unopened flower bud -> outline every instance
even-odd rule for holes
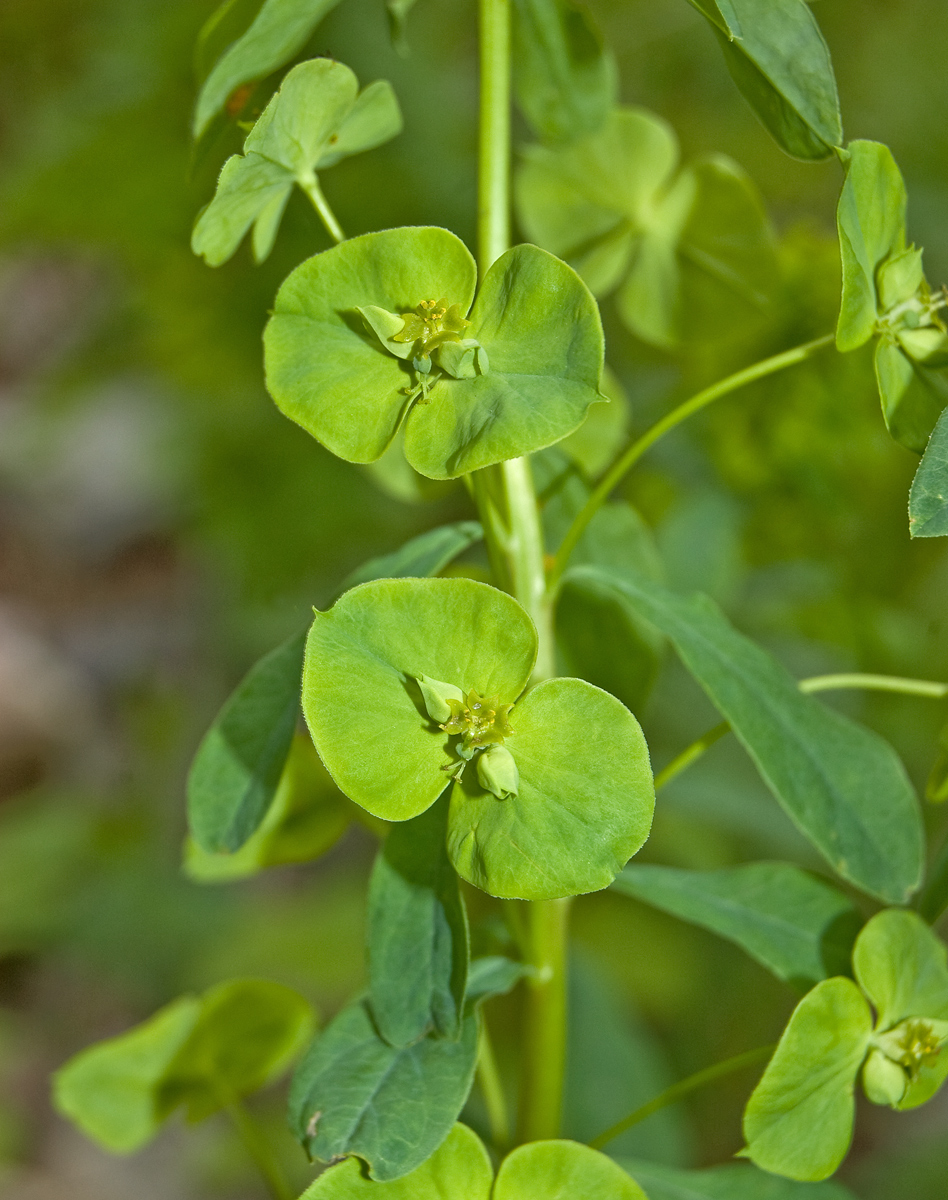
[[[519,793],[519,773],[514,758],[505,745],[493,744],[481,753],[477,760],[477,774],[481,785],[500,799],[506,799]]]
[[[442,725],[451,719],[453,710],[447,701],[463,702],[463,694],[461,689],[449,683],[433,679],[424,674],[418,681],[427,712],[432,721]]]
[[[863,1086],[867,1097],[874,1104],[894,1107],[903,1099],[908,1083],[908,1078],[905,1070],[880,1050],[874,1049],[870,1052],[863,1069]]]

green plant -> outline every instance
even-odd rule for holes
[[[331,5],[322,0],[228,1],[202,33],[200,57],[210,69],[196,104],[195,131],[206,154],[212,129],[246,135],[195,226],[192,248],[214,266],[232,256],[250,227],[255,260],[271,253],[289,195],[300,186],[335,244],[296,267],[279,290],[263,340],[267,386],[280,409],[342,460],[365,464],[387,461],[430,481],[463,480],[479,519],[433,530],[356,573],[330,608],[254,666],[205,737],[189,777],[187,870],[208,882],[319,856],[357,818],[384,838],[369,886],[368,987],[320,1033],[298,1063],[290,1094],[290,1124],[310,1158],[328,1166],[306,1194],[486,1197],[642,1196],[634,1175],[600,1153],[616,1135],[689,1091],[770,1054],[757,1047],[676,1084],[583,1146],[559,1140],[564,1078],[569,911],[572,899],[610,886],[733,940],[775,974],[805,992],[746,1107],[741,1195],[768,1195],[767,1172],[812,1182],[833,1174],[850,1144],[857,1077],[871,1102],[905,1110],[932,1097],[948,1073],[948,976],[944,947],[928,927],[948,904],[948,858],[942,850],[927,873],[923,822],[913,785],[888,742],[815,698],[821,690],[859,688],[945,700],[948,684],[858,673],[795,680],[770,653],[737,630],[712,600],[667,589],[644,520],[613,492],[662,436],[722,397],[814,358],[875,343],[875,369],[885,422],[896,441],[922,457],[908,503],[913,537],[948,534],[948,343],[943,296],[926,282],[919,251],[906,243],[904,182],[886,146],[844,139],[829,52],[804,0],[692,0],[717,37],[737,86],[780,146],[796,159],[838,158],[846,171],[837,215],[844,283],[837,329],[744,367],[685,400],[625,447],[622,425],[602,416],[614,390],[605,371],[600,295],[634,336],[664,351],[697,344],[740,346],[779,288],[779,254],[760,198],[744,171],[718,155],[679,167],[676,137],[654,114],[618,106],[613,62],[585,10],[565,0],[480,0],[481,102],[477,257],[448,229],[409,226],[345,238],[316,174],[397,135],[399,104],[385,81],[360,89],[349,68],[321,57],[287,67]],[[302,1048],[312,1018],[300,997],[259,981],[239,981],[171,1005],[135,1031],[82,1053],[56,1076],[58,1107],[109,1149],[136,1149],[179,1104],[195,1119],[228,1110],[276,1197],[291,1194],[240,1100],[279,1074]],[[789,863],[758,863],[710,873],[628,862],[648,838],[656,792],[732,731],[783,809],[850,893]],[[724,718],[654,777],[634,707],[643,705],[666,641]],[[516,987],[524,993],[516,1129],[511,1132],[484,1006]],[[472,955],[465,885],[501,901],[509,953]],[[537,244],[510,245],[511,86],[539,142],[525,152],[515,186],[520,226]],[[495,1159],[458,1117],[478,1076]],[[454,560],[483,540],[491,584]],[[639,1174],[653,1200],[675,1182],[644,1167]],[[929,781],[928,800],[945,800],[944,761]],[[399,39],[412,4],[389,3]],[[702,1172],[693,1175],[694,1195],[716,1195]],[[578,676],[558,675],[558,653]],[[309,736],[296,732],[300,703]]]

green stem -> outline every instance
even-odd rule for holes
[[[567,1002],[566,986],[567,970],[568,919],[571,898],[530,902],[528,909],[528,962],[535,969],[525,982],[525,1001],[523,1019],[520,1109],[518,1114],[517,1143],[553,1139],[559,1137],[565,1069]]]
[[[241,1100],[231,1097],[226,1100],[224,1106],[248,1154],[256,1165],[267,1186],[269,1192],[273,1200],[294,1200],[295,1192],[288,1184],[261,1130]]]
[[[769,1056],[775,1048],[775,1043],[756,1048],[704,1069],[665,1090],[646,1104],[636,1109],[590,1142],[592,1148],[601,1149],[621,1134],[667,1106],[709,1083],[754,1064]]]
[[[760,379],[802,362],[834,341],[832,333],[749,366],[704,389],[678,406],[632,443],[605,474],[568,530],[557,553],[549,583],[550,589],[555,591],[575,547],[592,518],[626,474],[648,449],[675,427],[716,400]]]
[[[874,674],[852,673],[840,673],[806,678],[797,682],[800,691],[808,694],[832,690],[858,689],[883,691],[931,699],[948,699],[948,683]],[[655,776],[655,790],[659,790],[699,758],[712,746],[730,731],[730,724],[725,721],[710,729],[687,747]]]
[[[504,1154],[510,1145],[510,1126],[505,1095],[486,1019],[486,1015],[482,1010],[480,1020],[480,1026],[477,1071],[477,1077],[486,1106],[493,1145],[499,1154]]]
[[[314,175],[311,182],[301,183],[301,186],[311,201],[324,226],[332,239],[337,245],[345,240],[345,235],[337,219],[323,193],[318,181]]]
[[[510,238],[510,175],[511,25],[509,0],[479,0],[480,82],[478,203],[478,263],[482,279],[494,261],[508,249]]]

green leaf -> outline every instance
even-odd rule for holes
[[[285,986],[265,980],[248,979],[226,982],[202,995],[199,1016],[188,1037],[169,1064],[160,1084],[161,1100],[169,1109],[185,1103],[189,1120],[200,1121],[234,1099],[258,1090],[283,1075],[313,1035],[314,1020],[311,1006],[303,997]]]
[[[511,703],[516,700],[531,674],[536,654],[536,632],[527,614],[512,598],[483,584],[464,579],[425,580],[405,579],[368,582],[346,593],[327,613],[317,613],[308,639],[304,673],[304,711],[319,754],[343,792],[368,811],[387,820],[408,820],[428,808],[451,781],[443,769],[457,759],[448,749],[449,739],[427,715],[417,681],[426,676]]]
[[[589,892],[607,887],[628,859],[640,849],[648,836],[654,807],[654,791],[645,740],[634,716],[616,698],[581,680],[559,679],[545,681],[526,694],[510,715],[514,729],[507,742],[520,772],[519,794],[502,800],[481,788],[475,773],[467,770],[452,790],[447,849],[461,877],[495,896],[529,899],[545,899]]]
[[[355,462],[374,462],[391,442],[407,408],[406,390],[413,380],[408,365],[385,350],[357,311],[371,305],[396,313],[410,312],[423,300],[445,298],[466,313],[474,295],[477,265],[462,242],[447,230],[423,227],[395,229],[356,237],[311,258],[293,271],[279,290],[264,336],[267,385],[279,408],[340,457]]]
[[[364,1177],[358,1160],[351,1158],[328,1169],[309,1187],[299,1200],[369,1200],[370,1195],[385,1200],[489,1200],[493,1181],[493,1168],[485,1147],[474,1132],[462,1124],[455,1124],[446,1139],[428,1160],[407,1175],[387,1183],[378,1183]]]
[[[745,1155],[761,1168],[799,1181],[825,1180],[837,1169],[849,1149],[854,1121],[854,1081],[869,1046],[872,1024],[868,1003],[854,983],[839,976],[819,983],[796,1007],[772,1059],[749,1101],[744,1115]]]
[[[194,997],[183,997],[166,1006],[148,1020],[127,1033],[85,1049],[64,1065],[53,1077],[53,1099],[58,1111],[78,1126],[86,1135],[114,1153],[133,1153],[152,1139],[171,1110],[160,1095],[159,1086],[171,1062],[192,1031],[200,1013],[200,1002]]]
[[[715,337],[758,319],[777,283],[773,236],[758,191],[740,167],[722,156],[709,156],[678,172],[678,145],[671,127],[644,109],[616,109],[601,129],[563,148],[530,147],[515,182],[520,221],[530,238],[569,261],[597,295],[618,288],[617,303],[621,317],[637,336],[668,349],[684,338]]]
[[[935,424],[948,403],[948,387],[942,378],[911,359],[896,342],[880,336],[875,348],[875,372],[887,428],[894,439],[906,448],[923,455]]]
[[[617,98],[618,84],[615,59],[605,48],[600,34],[587,10],[571,0],[513,0],[514,84],[519,104],[527,120],[541,139],[552,142],[567,141],[600,127]]]
[[[904,250],[907,197],[903,178],[888,147],[878,142],[855,140],[848,145],[846,153],[846,175],[837,210],[837,222],[843,273],[841,306],[835,342],[840,351],[853,350],[870,339],[875,330],[879,306],[876,288],[877,271],[887,258]]]
[[[408,822],[393,826],[378,856],[370,881],[368,923],[369,1001],[378,1031],[386,1041],[397,1048],[410,1044],[432,1029],[443,1036],[456,1038],[460,1033],[468,969],[469,943],[467,919],[458,880],[445,851],[447,805],[443,800]]]
[[[261,0],[225,0],[205,21],[196,40],[194,54],[195,75],[199,84],[203,82],[225,50],[247,30],[261,7]]]
[[[686,1171],[636,1159],[622,1157],[617,1161],[647,1189],[649,1200],[856,1200],[851,1192],[837,1183],[800,1183],[763,1172],[750,1165],[733,1164],[695,1171]]]
[[[357,77],[343,64],[323,57],[298,64],[289,72],[244,141],[244,156],[232,156],[224,165],[214,198],[198,217],[192,237],[192,249],[214,267],[231,258],[250,226],[254,224],[253,251],[258,264],[269,255],[288,199],[295,183],[307,189],[315,182],[315,171],[331,166],[347,156],[375,147],[401,131],[401,113],[391,85],[381,80],[359,94]]]
[[[471,960],[469,969],[466,998],[466,1005],[470,1007],[492,997],[509,993],[516,984],[530,972],[530,968],[526,965],[501,956],[486,956]]]
[[[272,248],[277,228],[294,183],[293,176],[281,165],[257,154],[233,155],[224,164],[213,200],[200,214],[194,228],[191,243],[192,252],[203,257],[209,266],[220,266],[233,255],[251,225],[259,223],[259,237],[255,229],[254,257],[259,262],[266,258]]]
[[[340,590],[344,591],[361,583],[383,578],[424,577],[436,575],[459,555],[483,538],[483,530],[477,521],[461,521],[430,530],[414,538],[392,553],[369,560],[346,578]]]
[[[453,478],[497,462],[527,454],[557,442],[581,425],[590,406],[601,399],[598,389],[603,366],[603,334],[597,304],[583,282],[569,266],[534,245],[519,245],[501,256],[487,272],[470,315],[469,337],[475,338],[489,355],[490,371],[465,380],[443,377],[432,387],[427,404],[415,404],[406,423],[405,452],[410,465],[428,478]]]
[[[773,657],[733,628],[715,604],[705,596],[680,597],[641,576],[600,567],[576,567],[567,575],[603,592],[621,597],[639,614],[671,638],[684,663],[728,721],[782,806],[840,875],[872,895],[889,902],[901,903],[919,886],[923,851],[920,816],[913,789],[898,756],[882,738],[799,691],[795,681]]]
[[[817,23],[804,0],[718,0],[688,0],[712,24],[734,82],[765,127],[788,154],[811,161],[826,158],[843,138],[837,90],[829,51]]]
[[[180,1104],[187,1104],[189,1119],[198,1121],[242,1095],[260,1088],[283,1073],[312,1034],[313,1014],[308,1002],[287,987],[261,980],[237,980],[214,987],[200,998],[186,996],[175,1001],[129,1032],[81,1051],[54,1075],[55,1106],[92,1138],[116,1154],[138,1150],[155,1135],[163,1122]]]
[[[226,49],[209,73],[198,96],[193,123],[193,136],[200,137],[213,117],[224,107],[231,94],[244,85],[264,78],[293,58],[304,46],[320,21],[340,0],[265,0],[256,17],[242,35]]]
[[[912,537],[931,537],[948,535],[948,408],[938,420],[912,484],[909,503],[909,526]]]
[[[925,1017],[948,1021],[948,963],[945,945],[916,913],[906,910],[890,909],[879,913],[868,922],[857,940],[853,956],[853,966],[857,980],[877,1010],[877,1029],[888,1029],[909,1017]]]
[[[349,826],[356,810],[337,788],[321,763],[308,734],[299,734],[294,737],[272,804],[257,831],[234,853],[207,853],[190,837],[186,843],[184,871],[190,878],[202,883],[228,882],[252,876],[269,867],[311,861],[321,856],[336,843]]]
[[[645,1194],[634,1180],[612,1160],[601,1153],[578,1143],[564,1140],[532,1142],[519,1147],[504,1159],[499,1169],[491,1200],[575,1200],[579,1197],[595,1197],[599,1200],[647,1200]]]
[[[846,973],[860,918],[843,893],[789,863],[758,863],[711,871],[692,871],[648,864],[629,864],[615,881],[612,888],[732,940],[780,979],[806,987],[831,975]]]
[[[473,1079],[477,1056],[478,1024],[474,1013],[464,1020],[459,1041],[429,1036],[405,1048],[392,1047],[379,1037],[365,1001],[358,1001],[343,1010],[314,1042],[296,1071],[291,1090],[289,1108],[292,1129],[311,1157],[326,1162],[343,1155],[356,1155],[366,1162],[371,1179],[385,1182],[401,1178],[418,1168],[445,1140],[467,1098]]]
[[[257,662],[227,701],[202,741],[188,775],[187,792],[189,828],[196,843],[208,853],[238,850],[251,836],[263,820],[274,798],[293,738],[299,706],[304,634],[296,634]]]

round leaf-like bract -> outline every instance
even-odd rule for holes
[[[743,1153],[762,1169],[800,1181],[819,1181],[832,1175],[848,1152],[854,1121],[854,1083],[870,1044],[872,1021],[869,1005],[859,988],[848,978],[834,977],[819,984],[797,1005],[776,1050],[746,1107],[743,1126],[748,1146]]]
[[[493,1200],[577,1200],[581,1197],[598,1200],[647,1200],[645,1194],[636,1182],[609,1157],[589,1147],[573,1141],[555,1140],[528,1143],[513,1151],[501,1164],[492,1194]],[[467,1193],[458,1193],[458,1200],[466,1199]]]
[[[386,1200],[490,1200],[493,1171],[485,1146],[471,1129],[459,1123],[454,1125],[447,1138],[429,1159],[410,1173],[396,1180],[380,1182],[367,1178],[358,1159],[350,1158],[328,1169],[309,1187],[299,1200],[369,1200],[370,1196]]]
[[[854,972],[857,980],[877,1010],[877,1029],[885,1030],[910,1017],[948,1020],[948,953],[944,944],[918,914],[904,909],[889,909],[876,914],[866,925],[857,939],[853,954]]]
[[[602,399],[598,389],[603,366],[604,342],[598,308],[589,290],[571,267],[535,245],[520,245],[503,254],[487,273],[471,312],[468,336],[477,340],[486,352],[490,363],[488,372],[463,379],[441,378],[432,388],[427,403],[415,405],[406,422],[405,455],[415,470],[430,478],[453,478],[486,466],[533,452],[562,439],[580,426],[590,406]]]
[[[413,311],[422,300],[446,299],[466,314],[474,295],[477,265],[462,242],[449,231],[433,227],[407,227],[358,236],[311,258],[294,270],[279,290],[264,336],[267,387],[280,409],[339,457],[362,464],[378,459],[393,438],[403,416],[413,376],[407,365],[384,349],[357,310],[371,305],[397,313]]]
[[[307,641],[303,687],[303,710],[319,754],[341,790],[368,811],[387,820],[406,820],[426,810],[450,782],[443,767],[456,759],[449,751],[451,740],[428,715],[417,680],[425,676],[510,703],[517,699],[530,677],[537,651],[536,631],[526,611],[511,597],[486,585],[466,579],[407,579],[382,579],[351,589],[327,612],[317,613]]]
[[[475,771],[467,770],[452,791],[448,829],[449,852],[458,874],[486,892],[503,898],[548,899],[605,889],[648,837],[654,808],[654,788],[646,742],[634,715],[611,695],[579,679],[554,679],[536,686],[514,709],[510,717],[514,732],[505,740],[519,771],[519,794],[501,799],[481,787]]]

